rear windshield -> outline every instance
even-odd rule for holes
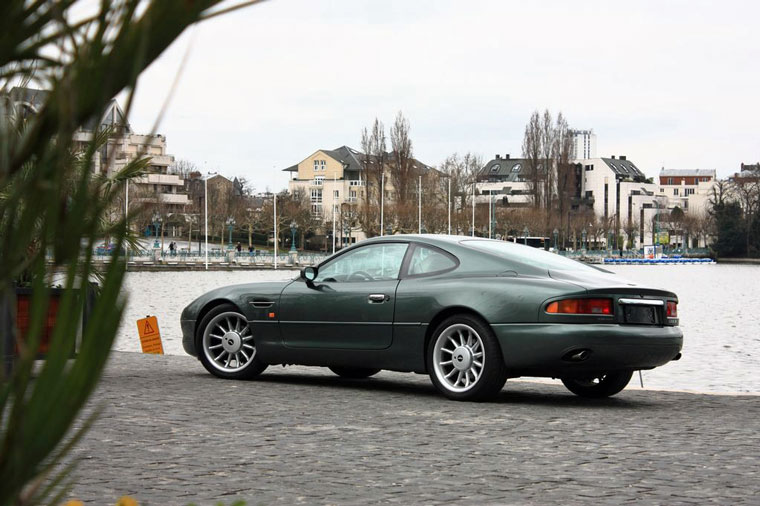
[[[462,245],[481,251],[499,256],[505,259],[542,269],[551,270],[576,271],[597,271],[592,267],[578,261],[572,260],[550,252],[521,244],[496,240],[483,240],[473,239],[460,241]]]

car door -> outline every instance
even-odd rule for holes
[[[320,266],[317,276],[311,286],[302,280],[292,283],[282,292],[280,300],[280,327],[283,344],[289,347],[335,349],[386,349],[392,344],[394,309],[400,270],[409,245],[405,242],[384,242],[361,246],[352,249]]]

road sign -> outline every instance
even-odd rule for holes
[[[145,318],[137,320],[137,325],[143,353],[152,354],[163,354],[163,350],[158,323],[156,316],[148,316]]]

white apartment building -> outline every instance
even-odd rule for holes
[[[497,205],[511,207],[529,207],[532,203],[531,196],[528,183],[524,177],[526,164],[524,159],[512,158],[507,153],[503,158],[500,154],[496,154],[494,159],[490,160],[483,168],[478,175],[476,185],[476,204],[487,204],[491,198]]]
[[[709,202],[716,179],[716,171],[707,169],[676,170],[663,168],[659,175],[659,192],[667,198],[668,202],[667,206],[671,210],[677,206],[686,213],[704,216],[708,210]]]
[[[592,206],[596,216],[608,223],[619,234],[625,229],[626,223],[638,225],[639,233],[635,243],[635,248],[653,244],[653,237],[650,229],[650,225],[658,212],[667,212],[667,198],[660,194],[657,184],[648,181],[644,173],[625,156],[614,157],[606,158],[594,158],[574,161],[582,166],[582,195]]]
[[[170,173],[175,161],[174,156],[166,154],[166,138],[162,135],[149,135],[135,134],[125,119],[123,110],[115,100],[111,100],[100,121],[91,121],[79,128],[74,134],[74,143],[82,149],[93,140],[96,131],[106,128],[112,129],[111,135],[101,149],[95,154],[92,168],[93,172],[109,176],[121,169],[129,162],[139,157],[150,156],[149,172],[146,176],[132,180],[130,184],[135,200],[153,202],[167,206],[170,210],[179,211],[191,202],[183,191],[184,183],[180,176]],[[17,87],[11,90],[10,95],[11,99],[21,114],[35,114],[44,104],[47,99],[48,91]]]
[[[570,134],[572,138],[571,153],[571,159],[581,160],[582,159],[591,159],[596,158],[596,150],[597,138],[593,131],[594,130],[570,130]]]

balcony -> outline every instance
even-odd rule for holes
[[[183,194],[176,194],[162,193],[159,197],[161,203],[167,204],[178,205],[187,205],[191,203],[187,195]]]
[[[139,178],[135,178],[134,182],[138,184],[157,184],[179,186],[183,186],[184,182],[179,175],[171,174],[146,174],[148,175]]]
[[[175,161],[174,156],[170,155],[147,155],[151,157],[150,163],[151,165],[162,166],[166,166],[173,165]]]
[[[358,186],[366,186],[366,182],[363,180],[349,180],[349,186],[353,186],[351,187]]]
[[[315,179],[310,181],[310,186],[323,186],[324,182],[324,179]]]

